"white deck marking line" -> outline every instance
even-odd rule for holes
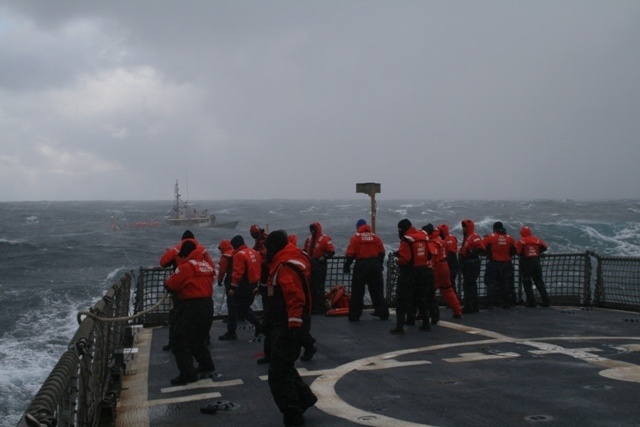
[[[136,345],[138,349],[137,374],[124,376],[121,394],[117,407],[116,427],[127,427],[131,426],[150,427],[149,413],[148,409],[155,406],[203,400],[222,397],[220,392],[213,392],[172,398],[148,400],[148,372],[152,334],[153,328],[143,328],[139,336],[139,341]],[[182,386],[165,388],[162,392],[191,389],[234,386],[243,384],[243,380],[215,381],[209,379]]]
[[[357,370],[364,371],[377,370],[393,368],[412,366],[418,365],[431,364],[431,362],[424,360],[418,361],[400,362],[396,360],[381,360],[375,363],[372,363],[363,367]]]
[[[301,368],[297,368],[298,373],[302,377],[308,377],[324,375],[330,375],[333,371],[333,369],[320,370],[310,371],[303,367]],[[263,381],[268,381],[268,375],[260,375],[258,378]]]
[[[378,365],[381,366],[387,364],[395,366],[400,366],[403,364],[389,364],[390,360],[385,357],[387,355],[380,355],[357,360],[337,367],[329,374],[322,375],[311,384],[312,391],[320,398],[315,406],[319,409],[328,414],[339,417],[357,424],[373,426],[394,427],[427,426],[429,425],[412,423],[378,414],[365,411],[350,405],[340,398],[337,394],[335,388],[336,383],[345,375],[354,370],[367,370],[367,367]],[[396,351],[395,354],[400,353]]]
[[[488,354],[476,352],[470,353],[462,353],[458,355],[461,357],[453,358],[446,358],[441,360],[451,363],[462,363],[489,360],[503,359],[520,357],[520,354],[516,353],[509,352],[492,354]]]
[[[540,349],[537,351],[532,351],[532,353],[545,354],[563,354],[585,362],[592,365],[605,368],[599,372],[599,375],[612,379],[633,382],[640,382],[640,366],[632,363],[610,359],[594,354],[594,348],[588,348],[584,349],[578,348],[565,348],[561,346],[544,342],[541,341],[568,340],[620,340],[625,339],[640,340],[640,337],[592,337],[551,337],[527,339],[522,339],[512,338],[490,331],[474,328],[467,327],[459,324],[443,321],[442,326],[466,332],[471,330],[475,334],[487,336],[501,337],[501,341],[517,343]]]
[[[204,388],[210,388],[227,387],[240,385],[244,384],[242,380],[238,379],[225,381],[214,381],[210,379],[205,379],[192,383],[182,386],[176,386],[164,388],[160,389],[162,393],[172,393],[172,392],[188,390]]]
[[[172,398],[160,399],[153,400],[146,402],[146,406],[149,407],[179,403],[189,402],[208,399],[217,398],[221,397],[221,394],[218,392],[211,392],[213,393],[208,393],[192,395]]]
[[[136,343],[138,350],[137,373],[134,375],[125,375],[123,378],[121,395],[117,407],[116,427],[126,427],[130,426],[143,427],[147,427],[150,425],[148,408],[147,402],[148,398],[148,373],[150,354],[150,350],[152,335],[152,329],[144,327],[138,336],[138,343]],[[124,405],[122,402],[128,402]]]
[[[533,347],[541,350],[565,354],[591,364],[606,367],[616,366],[615,368],[603,370],[599,374],[613,379],[640,382],[640,366],[624,362],[610,360],[584,351],[586,349],[566,349],[560,346],[538,341],[579,340],[640,340],[640,337],[551,337],[527,339],[513,338],[499,333],[450,322],[441,321],[439,325],[474,335],[491,337],[493,339],[443,344],[425,347],[394,351],[353,361],[330,370],[316,371],[305,371],[305,376],[319,376],[310,386],[319,399],[315,406],[319,409],[328,414],[362,425],[386,427],[429,427],[429,425],[409,422],[384,416],[378,413],[371,413],[352,406],[340,398],[336,393],[335,386],[343,376],[354,370],[371,370],[371,366],[401,367],[406,365],[401,363],[389,363],[389,360],[403,355],[471,345],[475,346],[485,344],[516,343]],[[519,357],[517,353],[506,353],[491,355],[482,355],[481,359],[513,357]],[[477,355],[470,357],[471,353],[461,353],[469,361],[479,360]],[[460,358],[451,360],[462,361]]]
[[[640,351],[640,345],[636,344],[627,344],[625,345],[616,346],[612,347],[612,348],[623,351],[633,352],[635,351],[636,352]]]

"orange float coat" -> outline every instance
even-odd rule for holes
[[[473,221],[468,219],[466,219],[461,222],[466,225],[466,233],[464,237],[462,245],[459,252],[460,257],[465,258],[473,257],[479,255],[485,251],[485,246],[482,239],[475,231],[475,225]]]
[[[430,242],[438,246],[438,252],[435,258],[435,282],[436,288],[440,290],[441,295],[447,304],[452,310],[455,315],[462,315],[462,308],[458,298],[452,287],[449,266],[447,260],[447,251],[444,242],[440,236],[440,230],[436,229],[430,236]]]
[[[511,262],[512,258],[516,253],[516,243],[515,239],[504,231],[495,231],[486,236],[483,240],[489,260],[497,262]]]
[[[186,261],[178,256],[183,243],[187,241],[191,241],[195,244],[197,248],[201,248],[204,252],[204,259],[212,265],[215,266],[215,264],[213,260],[204,247],[205,246],[200,245],[196,239],[188,238],[184,239],[179,243],[173,247],[166,250],[162,256],[159,263],[163,268],[173,267],[177,267]]]
[[[444,243],[440,236],[439,230],[436,229],[434,232],[429,235],[429,244],[432,249],[433,257],[432,262],[433,262],[435,277],[435,282],[436,288],[449,287],[451,286],[449,271]]]
[[[221,286],[226,276],[230,276],[228,279],[230,283],[231,273],[228,268],[232,265],[233,248],[229,240],[222,240],[218,248],[221,252],[221,256],[219,262],[218,284]]]
[[[452,286],[454,286],[454,292],[459,269],[458,254],[458,241],[456,237],[450,233],[449,226],[446,224],[441,224],[436,228],[440,231],[440,236],[443,240],[446,253],[447,261],[450,272],[450,281]]]
[[[254,242],[253,250],[257,251],[260,255],[263,263],[266,259],[266,249],[264,246],[264,244],[268,235],[265,230],[254,224],[250,228],[250,232],[251,236],[255,239],[255,244]]]
[[[396,262],[398,266],[429,267],[432,256],[431,250],[428,244],[429,239],[426,233],[416,230],[416,228],[412,226],[406,231],[404,236],[400,241],[398,256]]]
[[[452,253],[457,256],[458,248],[458,241],[456,237],[450,233],[449,228],[447,224],[442,224],[437,227],[437,229],[440,233],[440,237],[442,238],[444,247],[446,251],[447,256]]]
[[[261,266],[262,260],[259,253],[253,249],[249,248],[245,244],[237,248],[234,252],[232,260],[232,270],[231,289],[236,289],[241,284],[246,283],[252,285],[256,284],[259,282],[261,275]]]
[[[371,228],[367,223],[359,227],[356,233],[351,238],[346,251],[346,257],[351,259],[362,260],[360,259],[379,258],[384,259],[385,253],[384,246],[380,237],[373,233]]]
[[[523,226],[520,231],[521,239],[517,242],[516,249],[518,254],[527,258],[538,257],[541,253],[546,251],[548,247],[546,243],[542,240],[532,235],[531,229],[527,226]]]
[[[166,286],[177,294],[178,300],[183,300],[201,298],[210,298],[213,293],[213,285],[215,274],[215,270],[213,265],[205,259],[204,253],[207,253],[202,246],[198,246],[189,255],[166,281]]]
[[[308,285],[310,276],[310,265],[308,260],[300,250],[290,242],[283,249],[277,252],[269,267],[269,278],[267,284],[267,297],[276,299],[270,303],[273,316],[282,317],[286,314],[288,329],[303,327],[303,313],[309,314],[311,307],[310,300],[311,296]],[[306,280],[302,280],[299,274],[300,272]]]
[[[313,222],[312,225],[316,227],[316,231],[305,240],[303,249],[312,259],[327,258],[332,257],[335,253],[335,249],[333,244],[331,238],[323,233],[321,224],[317,222]]]

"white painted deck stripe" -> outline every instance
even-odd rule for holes
[[[146,406],[149,407],[170,404],[188,402],[222,397],[219,392],[213,392],[211,393],[206,393],[194,395],[184,396],[172,398],[160,399],[152,400],[147,402]]]
[[[237,386],[245,383],[240,379],[225,381],[213,381],[210,379],[204,379],[196,382],[192,383],[182,386],[178,386],[163,388],[161,390],[162,393],[170,393],[178,391],[197,389],[204,388],[213,388],[224,387]]]
[[[128,427],[132,426],[141,427],[147,427],[151,424],[149,422],[148,401],[148,373],[152,332],[151,328],[143,328],[138,337],[138,341],[136,345],[138,349],[138,360],[136,364],[137,371],[135,375],[126,375],[123,377],[122,390],[117,408],[116,427]]]

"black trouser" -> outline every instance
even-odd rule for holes
[[[358,320],[362,314],[364,293],[367,285],[375,311],[382,316],[388,315],[388,308],[384,298],[383,283],[382,266],[379,258],[370,258],[364,259],[356,260],[353,272],[351,284],[351,296],[349,306],[349,320]]]
[[[251,285],[246,283],[242,283],[235,288],[233,296],[228,296],[228,309],[229,315],[227,323],[227,328],[229,332],[235,332],[237,327],[237,322],[239,317],[248,321],[255,326],[260,323],[252,309],[251,306],[254,300],[253,290],[255,289],[256,285]]]
[[[456,293],[458,292],[457,285],[457,278],[459,270],[459,264],[456,253],[451,252],[447,254],[447,262],[449,267],[450,277],[450,282],[452,287]]]
[[[440,317],[439,308],[436,297],[435,290],[436,292],[434,270],[431,268],[420,268],[414,272],[416,283],[414,286],[425,286],[424,293],[425,303],[428,311],[419,310],[412,297],[411,302],[412,306],[407,313],[407,320],[415,320],[418,310],[422,316],[424,320],[429,320],[429,317],[434,325],[438,322]]]
[[[405,323],[405,317],[416,308],[423,314],[423,323],[428,325],[429,319],[428,317],[429,311],[427,300],[427,268],[416,268],[404,266],[406,267],[400,267],[398,278],[396,291],[397,305],[396,316],[397,328],[402,328]]]
[[[301,343],[291,338],[287,327],[272,327],[271,333],[272,339],[271,354],[268,375],[268,381],[271,392],[275,402],[281,412],[287,414],[300,414],[313,400],[314,395],[310,388],[301,378],[294,366],[294,362],[299,356],[301,348]]]
[[[174,325],[178,306],[180,302],[175,293],[171,293],[171,308],[169,312],[169,322],[168,320],[169,328],[169,339],[168,346],[170,349],[173,345],[174,339],[174,330],[173,323]]]
[[[310,331],[311,327],[311,316],[307,313],[303,313],[302,319],[303,319],[302,329],[304,333],[302,335],[300,339],[300,343],[303,348],[310,351],[313,347],[315,343],[315,338],[311,335]]]
[[[213,301],[210,297],[201,299],[193,299],[181,300],[177,308],[173,326],[174,332],[172,351],[176,360],[176,363],[181,375],[186,378],[192,378],[197,374],[193,364],[193,358],[198,364],[200,369],[206,371],[214,371],[215,367],[207,343],[213,319]]]
[[[272,329],[270,307],[270,299],[263,295],[263,316],[262,331],[265,337],[263,346],[263,350],[265,357],[270,358],[271,356],[272,342],[271,331]],[[303,316],[303,320],[302,331],[305,333],[301,335],[301,346],[306,350],[311,350],[315,344],[315,340],[310,333],[311,322],[311,318],[306,312]]]
[[[516,296],[514,286],[514,271],[513,264],[509,261],[502,262],[489,260],[487,263],[485,271],[485,278],[484,282],[487,287],[487,303],[489,306],[500,305],[508,307],[516,304]]]
[[[476,257],[472,258],[460,259],[460,269],[463,276],[464,307],[463,311],[466,313],[470,313],[479,311],[478,302],[477,280],[480,274],[481,264],[479,258]]]
[[[310,281],[312,297],[312,311],[315,313],[326,313],[327,309],[326,305],[325,286],[327,270],[327,260],[311,259],[311,276]]]
[[[535,296],[532,287],[532,279],[541,297],[543,306],[550,306],[550,299],[546,289],[546,286],[542,277],[542,269],[539,257],[530,257],[528,258],[524,257],[520,259],[520,273],[526,297],[526,303],[531,306],[535,305]]]
[[[271,332],[270,315],[270,299],[266,295],[267,290],[266,286],[260,286],[260,293],[262,297],[263,312],[262,331],[264,335],[263,352],[264,350],[265,357],[270,358],[271,352]]]
[[[436,297],[435,277],[433,268],[427,268],[425,272],[421,272],[422,277],[418,280],[424,280],[425,288],[426,286],[425,292],[426,304],[428,309],[428,313],[431,320],[434,324],[438,322],[440,317],[439,312],[439,306]],[[423,313],[423,317],[426,315]]]

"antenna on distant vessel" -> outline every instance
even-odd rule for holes
[[[188,203],[189,199],[189,193],[188,178],[188,174],[187,172],[185,177],[186,185],[187,192],[185,193],[187,194],[186,199]]]
[[[176,206],[180,205],[179,204],[180,198],[179,190],[178,181],[177,179],[174,188],[174,195],[176,199]]]

